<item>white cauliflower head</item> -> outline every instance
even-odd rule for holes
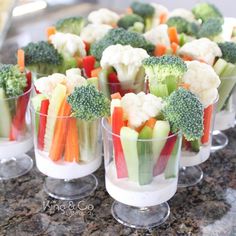
[[[179,49],[179,54],[182,55],[186,55],[191,57],[196,60],[201,60],[205,62],[210,65],[213,65],[214,61],[216,57],[221,57],[222,55],[222,53],[219,47],[216,43],[212,41],[207,38],[203,38],[195,40],[194,40],[188,43],[184,44],[184,46]]]
[[[121,101],[121,105],[124,111],[125,117],[128,121],[129,125],[133,128],[137,128],[150,118],[155,117],[159,114],[163,107],[163,103],[162,99],[151,94],[146,94],[143,92],[141,92],[137,94],[132,93],[128,93],[122,97]]]
[[[158,26],[161,22],[160,23],[160,18],[162,15],[166,15],[167,17],[168,13],[168,9],[164,6],[160,4],[155,3],[151,3],[151,4],[155,9],[155,13],[153,19],[152,27],[154,27]]]
[[[162,24],[158,26],[157,26],[144,34],[142,35],[146,38],[145,39],[149,41],[155,45],[160,44],[167,46],[165,47],[170,47],[170,41],[168,33],[168,26],[166,24]]]
[[[110,25],[102,24],[88,24],[87,26],[83,28],[80,35],[82,39],[86,42],[91,44],[92,43],[101,39],[112,27]]]
[[[112,45],[106,48],[103,52],[102,57],[100,62],[101,66],[101,67],[106,69],[110,67],[114,67],[117,73],[119,81],[122,82],[129,81],[133,81],[135,80],[138,73],[142,67],[142,61],[149,56],[145,50],[140,48],[134,48],[129,45],[122,45],[118,44],[116,45]]]
[[[219,77],[211,66],[207,64],[199,62],[200,61],[192,61],[190,62],[186,62],[188,69],[186,73],[184,74],[183,78],[183,82],[189,84],[189,90],[196,95],[204,106],[205,107],[209,106],[210,105],[216,100],[218,96],[218,92],[217,88],[218,88],[220,84],[220,80]]]
[[[56,48],[57,49],[59,53],[61,53],[66,56],[71,57],[75,56],[75,55],[83,57],[86,56],[85,44],[84,43],[82,39],[77,35],[69,33],[65,33],[57,32],[57,33],[50,36],[50,38],[49,38],[55,49]]]
[[[178,16],[183,18],[190,22],[193,22],[198,23],[198,22],[195,18],[195,17],[191,11],[183,8],[177,8],[175,9],[169,13],[168,18],[173,17],[174,17]]]
[[[88,15],[88,21],[92,23],[101,24],[105,24],[113,26],[115,24],[116,24],[120,17],[117,13],[110,10],[106,8],[100,8],[99,10],[93,11]]]

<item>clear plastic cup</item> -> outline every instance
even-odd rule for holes
[[[0,123],[0,179],[5,180],[18,177],[23,175],[30,171],[33,165],[33,160],[26,154],[33,146],[33,139],[31,131],[31,120],[28,105],[30,97],[31,89],[30,89],[23,94],[19,96],[10,98],[0,98],[0,116],[1,114]]]
[[[31,105],[31,112],[33,124],[36,165],[40,172],[47,176],[44,185],[44,189],[50,196],[58,199],[67,200],[81,199],[91,194],[97,188],[97,178],[92,174],[100,167],[102,159],[102,144],[98,138],[100,134],[100,120],[96,120],[91,122],[86,122],[70,116],[50,116],[35,111]]]
[[[180,152],[181,148],[182,136],[180,132],[163,139],[138,139],[128,135],[115,135],[112,131],[107,119],[103,117],[102,122],[104,149],[105,177],[105,181],[106,189],[110,196],[115,199],[111,211],[114,218],[119,222],[127,226],[135,228],[151,228],[161,224],[168,218],[170,211],[167,201],[175,194],[177,188]]]
[[[194,150],[192,149],[194,148],[190,146],[187,150],[184,142],[183,142],[180,161],[180,169],[179,174],[178,187],[186,187],[195,185],[202,180],[203,176],[203,173],[201,169],[198,165],[206,161],[207,161],[210,156],[211,151],[212,139],[214,127],[214,123],[217,106],[217,101],[215,101],[215,103],[204,109],[204,122],[208,121],[207,125],[208,129],[203,132],[205,134],[201,139],[199,150]],[[190,145],[192,145],[191,142]]]

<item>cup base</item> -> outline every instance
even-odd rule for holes
[[[213,130],[212,141],[211,152],[214,152],[222,149],[227,146],[229,141],[227,136],[222,132],[217,130],[215,130],[214,132]]]
[[[44,184],[44,191],[50,196],[56,199],[65,200],[76,200],[81,199],[88,196],[92,193],[94,192],[97,187],[98,183],[97,179],[93,174],[86,176],[78,179],[66,180],[51,178],[52,177],[47,177]]]
[[[192,166],[188,167],[181,167],[179,171],[178,183],[178,187],[188,187],[193,186],[200,182],[202,180],[203,176],[203,172],[199,166]]]
[[[120,223],[124,225],[132,228],[141,229],[150,229],[154,227],[158,226],[162,224],[166,221],[169,216],[170,212],[170,210],[169,206],[167,202],[162,203],[162,204],[150,207],[148,207],[140,208],[127,205],[124,204],[117,201],[114,201],[111,210],[111,212],[114,218]]]
[[[27,173],[32,169],[33,165],[33,160],[28,155],[24,154],[21,155],[16,157],[14,157],[5,159],[1,159],[0,162],[0,180],[8,180],[10,179],[19,177],[26,174]]]

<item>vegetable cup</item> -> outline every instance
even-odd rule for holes
[[[211,151],[213,152],[221,149],[228,145],[228,138],[222,131],[235,126],[235,108],[236,104],[234,91],[236,80],[236,76],[231,76],[233,77],[222,77],[221,80],[221,84],[218,91],[219,91],[219,99],[217,107],[217,111],[215,121],[213,136]]]
[[[18,177],[23,175],[27,173],[31,169],[33,165],[33,161],[29,156],[25,154],[33,147],[33,143],[30,126],[31,122],[30,116],[28,110],[28,103],[30,98],[31,86],[31,73],[26,74],[28,84],[26,88],[24,93],[20,96],[7,98],[4,89],[0,87],[0,112],[1,116],[0,121],[0,179],[8,179]]]
[[[179,187],[183,187],[192,186],[200,182],[203,177],[203,173],[201,169],[198,165],[204,162],[209,158],[211,150],[212,139],[212,135],[214,128],[214,123],[217,106],[218,99],[211,105],[210,105],[204,109],[203,126],[203,135],[200,140],[190,141],[192,142],[186,141],[183,137],[182,149],[180,161],[180,167],[178,185]]]
[[[106,189],[110,195],[115,201],[112,206],[112,213],[114,218],[119,222],[125,225],[135,228],[150,228],[162,224],[168,218],[170,211],[167,202],[176,193],[178,175],[180,151],[182,136],[180,132],[176,134],[171,134],[166,138],[160,139],[148,139],[147,136],[152,137],[152,131],[147,129],[143,135],[143,139],[138,139],[139,133],[127,127],[122,127],[119,135],[113,133],[107,119],[103,117],[102,122],[104,146],[105,172]]]
[[[90,121],[83,121],[65,114],[70,114],[71,109],[69,104],[65,101],[63,102],[58,116],[50,116],[51,113],[48,98],[41,102],[40,112],[36,112],[32,106],[32,115],[34,134],[34,139],[36,163],[38,169],[47,176],[44,186],[45,191],[51,196],[58,199],[67,200],[79,199],[89,195],[97,188],[97,179],[92,173],[96,171],[101,164],[101,145],[98,141],[100,130],[100,120]],[[64,116],[60,116],[60,114],[64,114]]]

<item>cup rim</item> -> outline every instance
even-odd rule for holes
[[[178,136],[182,137],[182,132],[180,129],[179,131],[171,135],[164,138],[160,138],[144,139],[136,139],[138,140],[128,139],[127,137],[127,140],[133,141],[144,142],[161,141],[167,140],[176,136],[177,138]],[[107,120],[109,120],[105,117],[103,117],[101,121],[102,128],[112,136],[120,138],[120,135],[115,134],[110,130],[109,129],[107,124],[104,123],[107,122],[108,124]]]
[[[0,100],[1,101],[6,101],[19,99],[19,98],[31,93],[33,86],[32,85],[34,84],[31,84],[31,87],[25,92],[20,95],[12,97],[1,99]]]

